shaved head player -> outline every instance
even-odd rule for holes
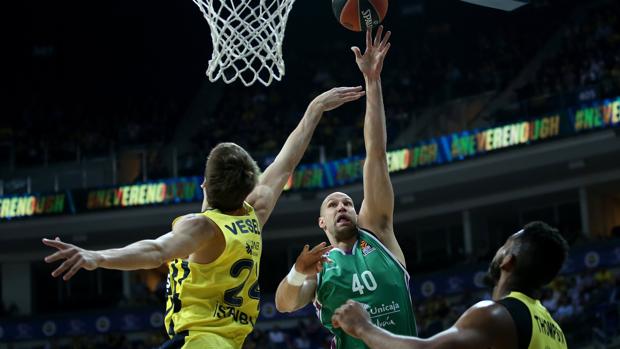
[[[366,34],[366,49],[363,56],[357,47],[353,48],[358,66],[364,77],[366,88],[366,110],[364,124],[364,135],[366,158],[363,169],[363,184],[364,196],[358,216],[352,199],[346,193],[336,192],[330,194],[322,201],[318,223],[333,247],[328,256],[323,256],[330,248],[323,243],[312,249],[305,247],[288,276],[280,283],[276,293],[276,305],[279,311],[291,312],[313,301],[322,324],[334,334],[334,347],[348,349],[367,348],[363,342],[346,334],[340,329],[332,326],[331,317],[334,311],[350,298],[365,303],[372,315],[372,321],[380,327],[399,334],[412,336],[417,334],[413,309],[408,286],[409,276],[405,268],[405,258],[395,236],[393,224],[394,195],[387,167],[386,144],[386,124],[380,77],[384,58],[388,51],[390,31],[382,38],[383,30],[380,26],[373,41],[369,30]]]

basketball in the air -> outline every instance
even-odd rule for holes
[[[358,32],[364,31],[369,27],[376,27],[382,22],[387,12],[388,4],[388,0],[332,0],[332,5],[334,14],[341,25],[350,30]]]

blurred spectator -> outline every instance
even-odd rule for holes
[[[285,333],[276,325],[269,333],[269,339],[270,345],[272,349],[287,349],[286,339],[287,340]]]
[[[534,78],[516,92],[521,107],[518,111],[518,115],[534,115],[552,111],[599,99],[614,97],[620,94],[620,81],[617,77],[620,71],[620,22],[618,16],[620,12],[620,3],[612,1],[605,3],[601,6],[590,9],[584,16],[580,16],[566,24],[562,37],[562,47],[555,55],[545,60]],[[505,115],[511,115],[505,111],[501,112]]]

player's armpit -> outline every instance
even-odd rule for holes
[[[406,268],[406,261],[402,250],[393,232],[390,229],[389,233],[380,234],[376,233],[377,236],[384,245],[396,258],[402,265],[402,266]]]
[[[256,214],[259,221],[260,227],[262,228],[268,219],[274,207],[277,200],[276,194],[272,188],[268,185],[263,184],[262,180],[248,196],[246,200],[254,209]],[[267,175],[267,173],[263,173],[261,179]]]

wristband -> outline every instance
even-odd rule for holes
[[[299,272],[295,269],[295,265],[294,264],[287,276],[287,281],[290,285],[295,286],[302,286],[307,276]]]

